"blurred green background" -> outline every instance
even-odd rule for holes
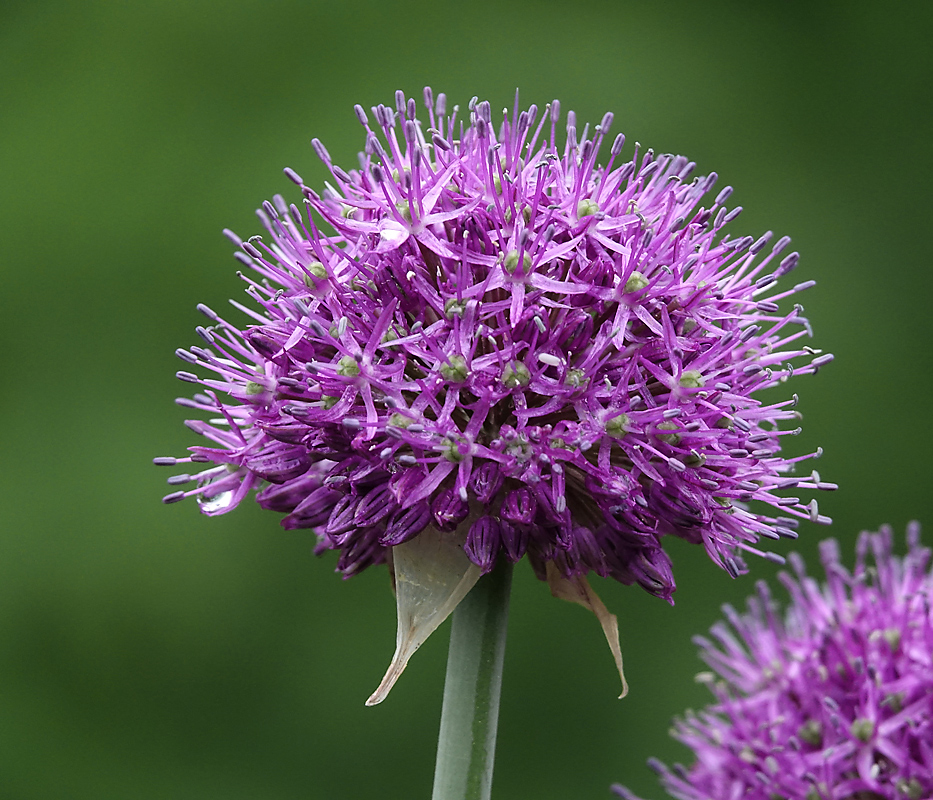
[[[737,188],[732,202],[746,207],[732,234],[789,233],[803,257],[795,277],[820,282],[803,299],[821,346],[838,357],[816,377],[795,378],[806,432],[791,443],[796,454],[822,444],[821,474],[843,488],[820,499],[848,553],[859,529],[933,519],[930,513],[930,352],[931,6],[925,3],[829,2],[403,2],[4,2],[0,11],[0,266],[0,336],[3,369],[0,510],[0,799],[148,798],[427,798],[430,794],[448,626],[424,646],[386,704],[363,708],[394,650],[395,611],[384,569],[344,582],[332,573],[335,557],[313,558],[309,533],[281,531],[276,516],[247,504],[231,516],[208,521],[191,503],[161,506],[168,471],[150,466],[153,455],[181,454],[193,440],[172,400],[184,391],[173,350],[195,342],[196,302],[218,306],[242,292],[223,226],[247,235],[259,230],[252,210],[275,192],[298,196],[280,170],[291,165],[313,186],[325,178],[308,140],[320,136],[337,162],[352,166],[363,139],[351,105],[389,103],[398,87],[418,97],[426,82],[463,105],[475,94],[503,107],[519,86],[525,104],[558,97],[584,121],[615,111],[615,130],[658,150],[684,153]],[[715,622],[721,601],[739,602],[775,567],[756,561],[752,575],[733,582],[695,548],[672,542],[679,587],[674,609],[635,588],[594,581],[606,604],[619,615],[631,695],[619,702],[612,661],[594,617],[552,598],[524,564],[516,573],[494,791],[499,800],[607,797],[612,780],[659,798],[646,757],[685,758],[666,735],[672,715],[706,701],[690,636]],[[805,524],[798,547],[812,563],[822,529]]]

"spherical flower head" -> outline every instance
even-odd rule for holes
[[[428,89],[420,120],[415,101],[398,92],[395,107],[355,108],[366,135],[358,169],[344,171],[316,139],[312,145],[333,176],[320,195],[286,169],[303,194],[303,208],[276,196],[257,211],[265,233],[245,241],[230,232],[254,307],[233,304],[249,318],[241,327],[203,306],[211,325],[197,330],[203,344],[177,353],[210,377],[185,369],[178,377],[205,388],[184,404],[212,417],[187,424],[210,441],[184,460],[214,465],[169,482],[196,484],[166,496],[168,502],[195,495],[207,515],[230,511],[254,488],[261,507],[285,513],[284,528],[315,530],[322,550],[339,550],[338,570],[348,576],[388,558],[391,550],[429,530],[454,533],[472,564],[487,572],[499,558],[529,558],[539,576],[610,576],[669,599],[676,585],[661,539],[669,533],[704,546],[715,562],[735,575],[745,569],[740,552],[757,553],[760,538],[794,537],[798,519],[829,520],[788,490],[834,488],[816,475],[794,475],[798,460],[781,455],[782,439],[797,432],[795,398],[765,403],[755,395],[832,360],[799,342],[811,333],[801,307],[788,299],[814,282],[774,288],[797,263],[798,254],[782,255],[790,240],[724,234],[741,209],[725,207],[731,188],[710,196],[717,175],[692,178],[693,162],[636,148],[631,160],[621,160],[624,136],[614,138],[604,167],[597,160],[613,118],[579,129],[571,111],[558,144],[559,103],[506,113],[495,123],[489,102],[471,101],[465,113]]]
[[[790,606],[782,617],[763,582],[742,616],[726,606],[727,621],[711,628],[714,641],[698,638],[703,658],[715,672],[703,675],[717,699],[712,706],[675,724],[674,736],[693,750],[697,760],[689,769],[652,762],[669,794],[682,800],[806,798],[810,800],[842,800],[846,798],[913,800],[933,797],[933,615],[930,604],[933,589],[930,550],[921,546],[918,525],[908,528],[908,554],[903,558],[893,555],[891,529],[859,536],[855,569],[850,573],[840,563],[837,542],[827,539],[820,548],[827,579],[822,585],[806,574],[800,557],[791,557],[796,576],[779,576],[791,597]],[[617,795],[631,799],[629,791],[615,786]]]

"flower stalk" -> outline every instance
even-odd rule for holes
[[[500,558],[494,569],[482,577],[453,613],[432,800],[488,800],[491,791],[513,564]]]

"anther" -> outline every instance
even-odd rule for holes
[[[797,252],[793,252],[783,259],[780,263],[777,272],[783,275],[792,271],[797,265],[801,255]]]
[[[293,169],[286,167],[283,171],[287,178],[300,187],[303,183],[303,180]]]
[[[723,189],[720,192],[717,196],[714,202],[714,205],[721,205],[727,201],[733,192],[733,187],[728,186]]]
[[[749,254],[755,255],[759,253],[771,239],[774,232],[768,231],[752,244],[749,250]]]
[[[204,304],[200,303],[197,306],[197,310],[209,318],[212,322],[220,322],[218,315],[214,311]]]
[[[775,283],[779,279],[773,274],[768,274],[756,280],[754,285],[756,289],[762,289]]]
[[[625,140],[624,135],[620,133],[616,136],[610,151],[612,156],[614,157],[618,156],[623,148]]]
[[[809,510],[809,517],[812,522],[817,522],[819,516],[818,506],[818,502],[816,499],[812,499],[809,503],[807,507]]]
[[[784,236],[776,242],[772,249],[772,253],[775,255],[779,254],[782,251],[789,245],[791,241],[791,237],[787,236]]]
[[[741,206],[738,206],[731,211],[723,217],[723,224],[727,224],[731,222],[738,217],[743,209]]]

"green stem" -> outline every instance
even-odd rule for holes
[[[432,800],[489,800],[492,780],[512,573],[512,564],[501,558],[495,568],[479,580],[452,614],[452,625]]]

